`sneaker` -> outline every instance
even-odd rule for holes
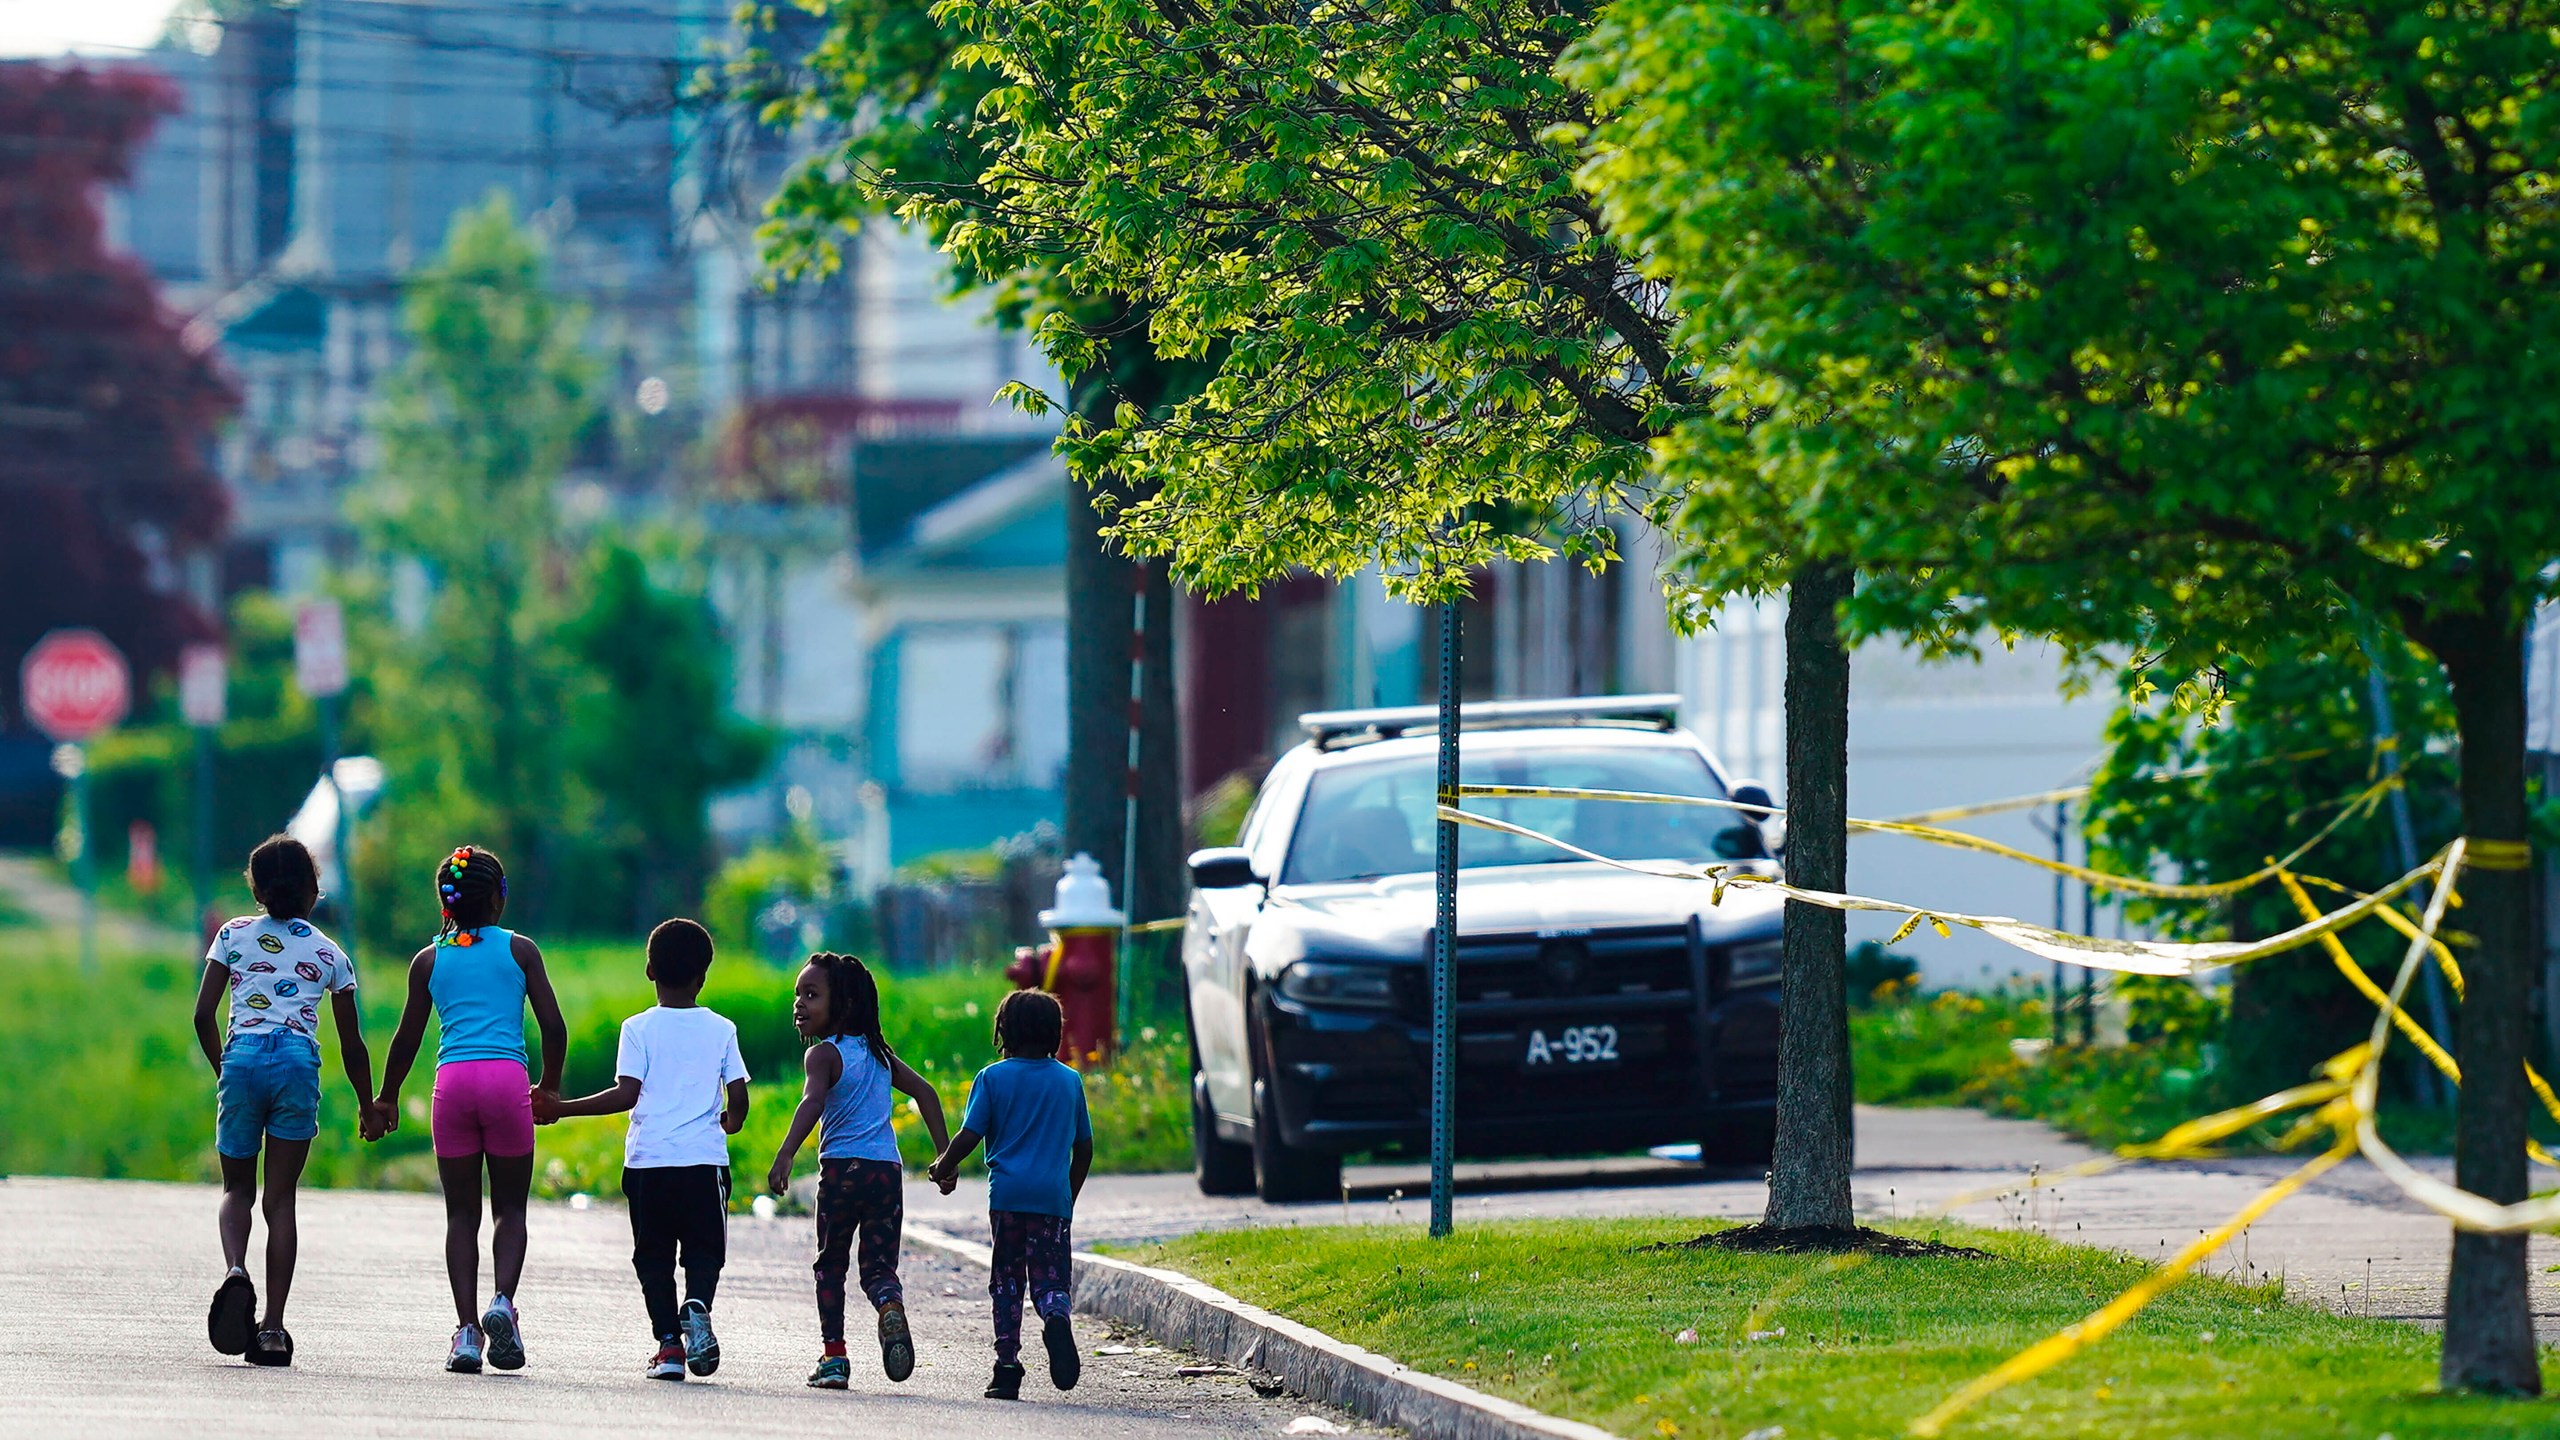
[[[681,1382],[685,1379],[686,1351],[682,1342],[672,1337],[663,1341],[643,1371],[649,1378]]]
[[[490,1366],[503,1371],[513,1371],[523,1367],[525,1359],[516,1309],[508,1297],[501,1295],[493,1298],[481,1321],[481,1329],[485,1333],[487,1361]]]
[[[913,1373],[915,1357],[911,1335],[903,1307],[894,1304],[879,1310],[878,1328],[884,1373],[891,1382],[905,1382]]]
[[[707,1306],[701,1300],[687,1300],[679,1314],[686,1360],[691,1371],[695,1376],[709,1376],[718,1370],[721,1357],[719,1343],[713,1331]]]
[[[447,1371],[455,1373],[476,1374],[482,1370],[483,1346],[481,1333],[477,1325],[465,1324],[457,1327],[445,1367]]]
[[[1065,1315],[1047,1319],[1043,1323],[1043,1341],[1048,1357],[1050,1373],[1055,1387],[1061,1391],[1073,1390],[1080,1374],[1080,1355],[1070,1321]]]
[[[810,1388],[829,1390],[845,1390],[849,1388],[850,1369],[849,1360],[846,1356],[824,1356],[805,1383]]]
[[[1026,1372],[1024,1367],[1018,1363],[998,1362],[994,1367],[993,1376],[984,1393],[985,1398],[999,1400],[1016,1401],[1020,1399],[1020,1387]]]
[[[254,1284],[243,1271],[233,1270],[226,1275],[213,1298],[208,1316],[208,1339],[218,1353],[236,1356],[247,1354],[254,1340],[257,1302]]]

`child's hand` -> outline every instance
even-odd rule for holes
[[[377,1128],[375,1135],[369,1138],[378,1140],[399,1128],[399,1109],[395,1102],[387,1098],[378,1098],[367,1107],[373,1114]]]
[[[791,1170],[789,1162],[778,1156],[769,1169],[767,1180],[768,1189],[775,1195],[782,1195],[788,1192]]]
[[[947,1154],[937,1156],[927,1169],[927,1178],[934,1183],[941,1194],[950,1195],[956,1187],[956,1165],[951,1162]]]
[[[535,1123],[543,1125],[554,1123],[558,1119],[561,1100],[557,1093],[537,1086],[530,1089],[530,1104]]]

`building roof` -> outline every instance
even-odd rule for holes
[[[1020,500],[1032,498],[1032,486],[1008,473],[1028,462],[1046,460],[1053,436],[1039,431],[993,435],[887,436],[860,440],[853,446],[853,520],[858,552],[865,565],[917,563],[931,554],[946,557],[987,532],[980,529],[991,519],[1013,516]],[[919,534],[924,517],[998,479],[1009,485],[939,517]],[[1057,551],[1050,564],[1064,557],[1063,506],[1058,513]]]

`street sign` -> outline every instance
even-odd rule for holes
[[[130,673],[122,653],[103,636],[88,628],[50,631],[27,652],[21,666],[21,695],[26,717],[37,729],[59,743],[79,743],[125,718],[130,699]]]
[[[343,693],[348,684],[347,657],[341,608],[334,600],[312,600],[298,606],[295,617],[295,662],[297,683],[305,694],[315,699],[333,697]]]
[[[222,646],[211,644],[192,644],[182,651],[180,667],[180,695],[183,717],[189,725],[201,728],[219,727],[227,719],[227,660]]]

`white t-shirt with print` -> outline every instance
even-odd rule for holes
[[[626,1139],[626,1165],[634,1169],[729,1164],[727,1137],[720,1124],[727,1083],[749,1079],[739,1048],[735,1024],[715,1012],[699,1006],[676,1009],[657,1006],[626,1019],[621,1029],[616,1072],[641,1083]]]
[[[229,1034],[290,1032],[316,1040],[320,1002],[324,994],[356,988],[355,968],[329,937],[305,920],[280,921],[262,914],[234,919],[218,930],[206,959],[227,969],[230,994]]]

